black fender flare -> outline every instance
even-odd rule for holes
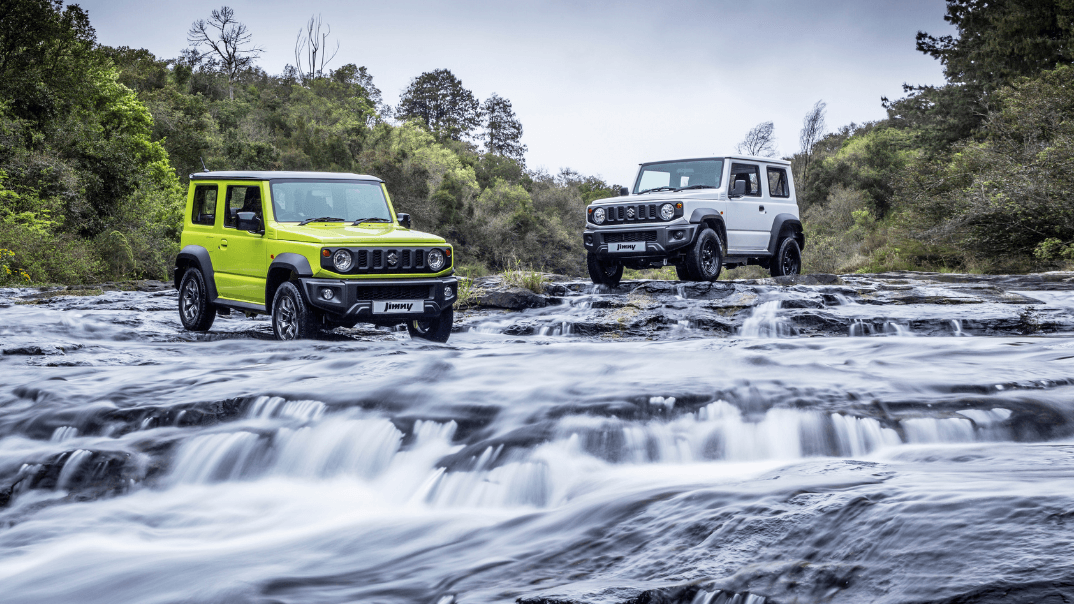
[[[728,243],[726,229],[726,225],[722,215],[719,211],[712,208],[697,208],[690,215],[689,222],[693,224],[701,224],[702,222],[710,220],[717,223],[718,227],[718,233],[724,248],[724,254],[726,255]],[[701,229],[698,229],[694,237],[700,234]]]
[[[206,283],[208,301],[213,301],[218,297],[215,282],[213,266],[207,249],[199,245],[186,245],[178,254],[176,260],[176,270],[174,276],[174,287],[179,289],[184,272],[178,269],[184,265],[195,266],[201,270]]]
[[[802,225],[799,219],[792,214],[784,213],[776,216],[773,222],[768,249],[769,253],[774,257],[777,252],[781,233],[786,230],[792,230],[800,249],[804,250],[805,246],[805,239]]]
[[[298,277],[313,277],[313,271],[307,258],[300,254],[289,252],[278,254],[270,265],[266,275],[265,290],[265,304],[266,310],[271,309],[274,295],[279,286],[290,278],[292,274]],[[300,292],[305,295],[304,288],[299,287]]]

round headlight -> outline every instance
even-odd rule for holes
[[[606,213],[604,208],[596,208],[593,212],[593,222],[598,225],[604,223],[606,217]]]
[[[669,203],[666,203],[661,206],[660,211],[660,215],[662,219],[666,221],[670,220],[674,217],[675,209],[673,205]]]
[[[433,249],[429,251],[427,258],[429,267],[432,271],[437,272],[444,268],[445,264],[445,255],[440,249]]]
[[[353,256],[347,249],[340,249],[335,252],[332,257],[333,264],[337,271],[342,273],[348,271],[353,265]]]

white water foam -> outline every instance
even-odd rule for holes
[[[750,316],[743,323],[740,330],[740,335],[749,338],[777,338],[795,335],[795,329],[787,320],[779,315],[780,300],[770,300],[754,307]]]

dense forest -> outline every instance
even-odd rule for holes
[[[585,204],[614,194],[616,186],[566,169],[555,175],[526,168],[521,124],[508,99],[495,94],[482,102],[447,68],[416,75],[395,106],[387,106],[366,67],[350,64],[334,67],[330,26],[312,18],[295,43],[295,63],[275,76],[258,67],[253,33],[226,7],[193,22],[187,35],[191,46],[175,58],[160,58],[145,50],[99,46],[87,12],[59,0],[7,0],[0,21],[0,282],[89,282],[137,277],[164,277],[176,252],[188,173],[208,169],[332,170],[376,174],[387,182],[398,210],[412,213],[417,228],[443,235],[455,244],[461,268],[477,272],[521,266],[576,275],[585,273],[580,236]],[[882,99],[888,119],[826,131],[822,101],[804,118],[800,152],[792,156],[808,240],[804,258],[807,271],[840,272],[910,269],[992,272],[1074,267],[1074,201],[1069,166],[1074,147],[1074,0],[949,0],[946,19],[958,29],[955,36],[918,35],[916,48],[943,63],[947,83],[942,86],[906,86],[903,99]],[[743,148],[764,154],[772,128],[769,122],[750,131]]]

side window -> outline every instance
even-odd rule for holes
[[[216,185],[199,185],[195,187],[192,215],[192,223],[202,225],[213,226],[215,222],[217,203],[217,195],[218,189]]]
[[[729,181],[729,191],[733,191],[737,181],[745,181],[745,195],[757,197],[761,196],[760,181],[760,173],[759,166],[743,164],[732,164],[731,169],[731,175]]]
[[[771,197],[790,197],[790,190],[785,169],[768,167],[767,172],[769,187],[769,193]]]
[[[263,219],[260,187],[259,183],[250,185],[231,185],[227,187],[227,191],[225,207],[224,226],[228,228],[237,228],[237,213],[242,212],[254,212],[258,218]]]

